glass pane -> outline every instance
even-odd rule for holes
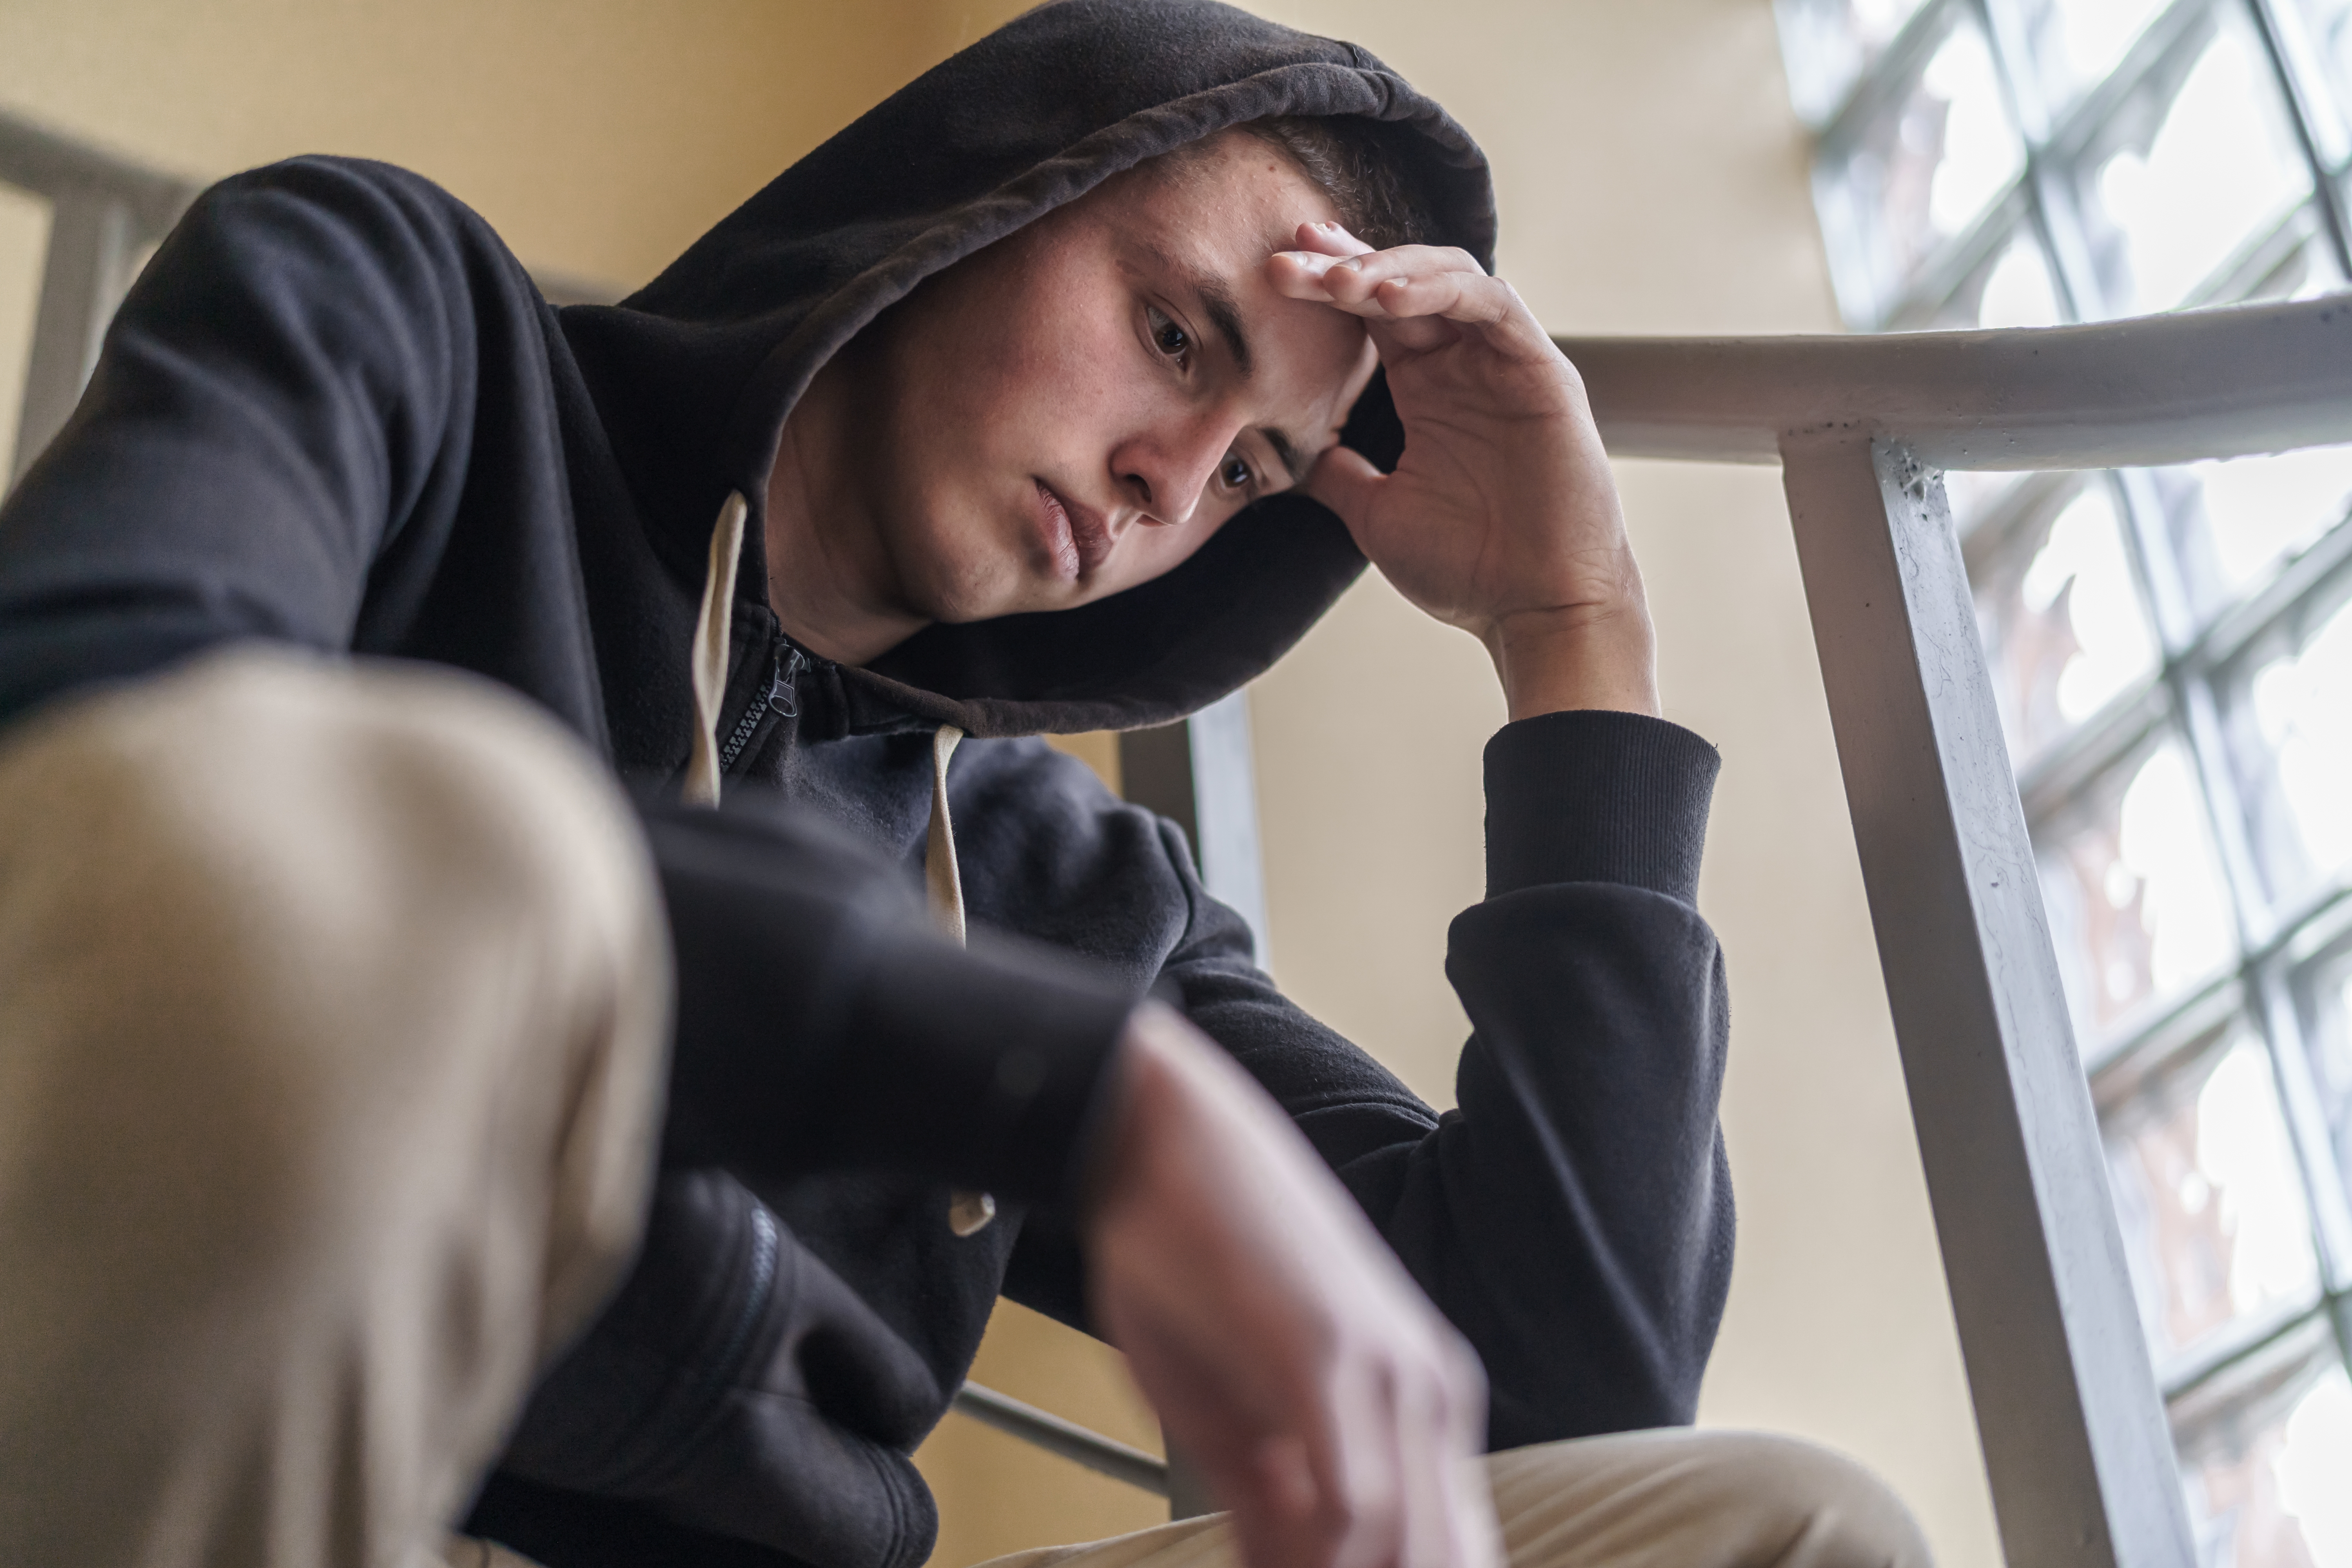
[[[2154,1361],[2162,1367],[2236,1321],[2304,1303],[2316,1295],[2319,1279],[2304,1193],[2265,1049],[2257,1037],[2242,1028],[2102,1116],[2111,1181],[2126,1257]]]
[[[2119,695],[2151,678],[2158,665],[2158,645],[2126,557],[2112,486],[2095,475],[2051,510],[2040,526],[2022,530],[1980,574],[1976,591],[1979,624],[2012,757],[2021,767]]]
[[[1885,317],[1927,261],[1949,239],[1968,230],[2013,183],[2023,167],[2023,145],[2009,118],[1990,50],[1975,23],[1963,19],[1941,42],[1906,89],[1856,129],[1850,142],[1817,169],[1817,190],[1842,302],[1855,325],[1875,325]]]
[[[2097,314],[2116,316],[2159,311],[2179,303],[2309,195],[2309,174],[2263,47],[2238,6],[2221,7],[2200,45],[2142,81],[2117,112],[2110,133],[2092,148],[2078,186],[2103,296]]]
[[[2022,225],[1920,325],[1941,330],[2039,328],[2059,324],[2065,320],[2058,295],[2054,273],[2031,228]]]
[[[2134,1014],[2180,994],[2212,974],[2234,957],[2235,939],[2231,909],[2192,764],[2179,741],[2169,738],[2106,774],[2062,824],[2046,830],[2039,858],[2053,935],[2085,1052]]]
[[[2021,6],[2029,53],[2045,100],[2056,113],[2111,72],[2155,16],[2164,9],[2167,0],[2024,0]]]
[[[2255,258],[2256,264],[2227,289],[2206,302],[2218,303],[2254,300],[2305,300],[2344,290],[2347,282],[2333,247],[2324,232],[2325,220],[2315,206],[2304,208],[2281,234],[2282,242]]]
[[[2276,456],[2204,462],[2154,471],[2167,527],[2191,603],[2204,618],[2219,612],[2273,577],[2281,566],[2343,521],[2352,502],[2352,446],[2309,448]]]
[[[2352,1558],[2352,1380],[2331,1357],[2314,1356],[2286,1390],[2183,1442],[2182,1483],[2204,1568],[2339,1568]]]
[[[2318,76],[2314,128],[2329,162],[2341,159],[2346,152],[2347,121],[2352,122],[2352,0],[2288,0],[2281,8],[2285,42],[2306,77]]]
[[[2226,727],[2251,837],[2274,902],[2285,902],[2315,891],[2352,862],[2352,605],[2339,607],[2295,644],[2258,653],[2225,689]]]
[[[2017,490],[2018,484],[2029,475],[2019,471],[1955,470],[1945,473],[1945,480],[1956,531],[1964,537]],[[1988,649],[1993,646],[1988,639]]]
[[[1842,105],[1853,85],[1922,5],[1924,0],[1778,0],[1776,13],[1793,106],[1800,116],[1815,126],[1826,122]]]
[[[2339,955],[2325,965],[2305,992],[2310,1008],[2305,1039],[2313,1074],[2332,1135],[2339,1171],[2352,1172],[2352,962]]]

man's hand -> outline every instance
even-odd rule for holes
[[[1253,1568],[1495,1568],[1499,1557],[1491,1502],[1475,1457],[1484,1444],[1485,1383],[1474,1353],[1427,1301],[1347,1194],[1272,1100],[1231,1059],[1171,1010],[1150,1004],[1135,1015],[1123,1045],[1124,1087],[1086,1226],[1096,1312],[1163,1420],[1232,1516],[1243,1560]]]
[[[1303,224],[1297,250],[1277,252],[1267,264],[1273,284],[1288,297],[1322,301],[1364,319],[1409,438],[1400,468],[1385,477],[1356,452],[1337,447],[1323,454],[1306,489],[1341,516],[1359,546],[1408,599],[1436,618],[1477,635],[1496,662],[1514,719],[1570,708],[1612,708],[1656,714],[1654,642],[1643,586],[1580,379],[1511,288],[1459,249],[1414,246],[1376,252],[1336,226]]]

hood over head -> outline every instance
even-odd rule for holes
[[[1360,116],[1378,122],[1436,233],[1492,268],[1496,221],[1485,157],[1457,122],[1362,48],[1291,30],[1210,0],[1055,0],[1026,14],[924,74],[787,170],[708,233],[647,286],[615,307],[571,307],[562,318],[662,562],[686,584],[700,583],[715,517],[730,489],[751,506],[737,601],[765,604],[761,511],[784,420],[816,373],[845,342],[925,279],[1142,161],[1248,121],[1276,116]],[[1134,728],[1174,721],[1241,687],[1289,649],[1365,565],[1336,515],[1296,492],[1261,500],[1236,516],[1183,564],[1158,579],[1077,608],[929,626],[843,681],[854,702],[992,735]],[[1344,439],[1385,467],[1393,465],[1402,436],[1378,376],[1351,416]]]

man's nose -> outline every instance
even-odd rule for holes
[[[1202,419],[1141,435],[1124,445],[1114,459],[1120,485],[1139,510],[1139,521],[1155,526],[1180,525],[1194,514],[1210,479],[1237,434],[1228,421]]]

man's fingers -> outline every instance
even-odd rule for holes
[[[1341,256],[1335,247],[1278,252],[1268,262],[1268,275],[1277,290],[1288,297],[1325,302],[1366,321],[1384,348],[1417,353],[1445,345],[1466,327],[1512,353],[1549,356],[1557,351],[1509,284],[1485,273],[1466,253],[1441,247],[1404,247],[1384,251]]]
[[[1474,256],[1458,247],[1419,245],[1405,245],[1373,251],[1369,246],[1348,255],[1357,264],[1348,269],[1376,281],[1393,276],[1457,272],[1478,277],[1488,276]]]
[[[1422,317],[1441,317],[1451,321],[1486,327],[1506,325],[1519,307],[1517,294],[1502,280],[1475,273],[1447,272],[1430,274],[1402,274],[1374,283],[1368,295],[1386,319],[1398,321]]]
[[[1475,1458],[1485,1433],[1467,1429],[1469,1412],[1485,1407],[1476,1382],[1461,1385],[1441,1350],[1440,1363],[1402,1391],[1398,1415],[1400,1438],[1405,1455],[1402,1468],[1405,1526],[1399,1560],[1403,1568],[1498,1568],[1497,1537],[1484,1468]]]
[[[1495,1512],[1488,1474],[1484,1458],[1475,1455],[1452,1458],[1447,1465],[1447,1476],[1454,1501],[1449,1514],[1455,1531],[1450,1561],[1459,1568],[1502,1568],[1505,1559],[1498,1521]]]
[[[1469,1568],[1452,1557],[1458,1529],[1454,1514],[1456,1500],[1449,1475],[1455,1454],[1455,1435],[1445,1407],[1444,1391],[1433,1380],[1415,1380],[1400,1389],[1396,1422],[1402,1455],[1399,1468],[1402,1497],[1402,1535],[1399,1558],[1402,1568]]]
[[[1375,247],[1356,237],[1339,224],[1309,223],[1300,225],[1296,234],[1296,241],[1301,249],[1343,258],[1371,254]]]

